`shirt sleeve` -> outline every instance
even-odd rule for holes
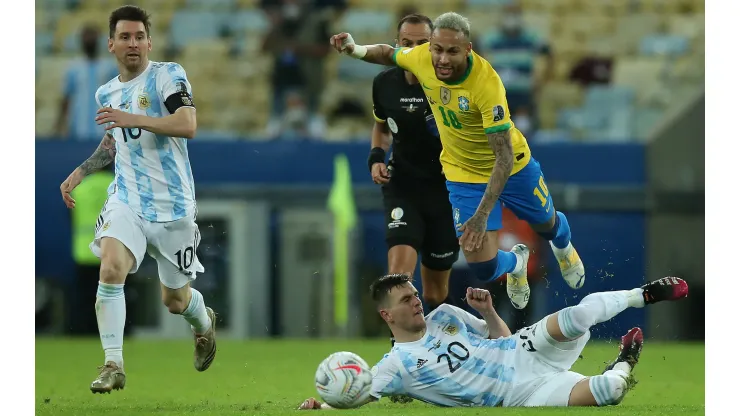
[[[376,121],[380,123],[385,123],[387,119],[384,109],[379,104],[379,95],[380,83],[379,76],[375,76],[373,83],[372,91],[373,109],[373,116]]]
[[[195,107],[192,98],[192,87],[187,78],[184,68],[180,65],[176,63],[169,63],[159,69],[157,84],[160,97],[171,114],[178,108],[183,106],[190,107]]]
[[[371,370],[373,377],[372,385],[370,394],[377,399],[386,396],[397,394],[402,392],[402,382],[400,370],[393,359],[389,354],[385,354],[383,358]]]
[[[425,50],[428,51],[429,46],[427,43],[411,48],[404,47],[396,48],[393,55],[393,60],[397,66],[415,74],[419,72],[418,71],[422,62],[421,58]]]
[[[505,131],[511,129],[511,119],[507,102],[505,89],[501,80],[495,70],[491,69],[493,76],[487,77],[481,77],[477,84],[477,90],[476,103],[482,116],[483,126],[485,133],[488,134]]]
[[[486,338],[490,335],[487,323],[483,320],[478,318],[466,311],[453,305],[443,304],[438,308],[444,308],[451,314],[462,320],[465,325],[468,332],[473,333],[481,337]]]

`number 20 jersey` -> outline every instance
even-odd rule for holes
[[[427,329],[425,335],[417,342],[397,343],[373,369],[373,383],[371,394],[375,397],[403,394],[416,399],[441,406],[499,406],[511,388],[515,373],[514,362],[517,343],[514,338],[487,339],[489,334],[486,323],[461,309],[444,303],[425,318]]]
[[[142,218],[151,222],[168,222],[195,214],[195,198],[194,181],[188,156],[187,139],[160,135],[137,128],[115,128],[109,131],[116,141],[115,178],[108,191],[127,205]],[[137,77],[127,82],[121,82],[117,77],[100,87],[95,94],[98,105],[150,117],[165,117],[171,114],[166,104],[167,99],[176,95],[182,97],[182,106],[193,107],[191,86],[182,67],[178,63],[150,61],[146,69]]]

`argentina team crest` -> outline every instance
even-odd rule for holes
[[[462,111],[469,111],[469,101],[467,97],[461,96],[458,99],[458,100],[459,109]]]
[[[450,102],[451,98],[451,91],[448,89],[444,87],[440,87],[440,98],[443,105],[447,105]]]
[[[138,105],[140,109],[145,109],[149,108],[151,104],[149,98],[147,94],[142,94],[138,96]]]
[[[457,326],[456,326],[452,324],[446,324],[443,328],[443,332],[451,336],[453,336],[457,334],[459,330],[458,330]]]

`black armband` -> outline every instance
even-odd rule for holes
[[[174,114],[176,110],[182,107],[195,107],[194,103],[190,94],[186,91],[178,91],[168,97],[165,101],[165,105],[168,110],[170,114]]]
[[[373,164],[378,163],[385,163],[385,150],[379,147],[372,148],[368,157],[368,167],[371,172]]]

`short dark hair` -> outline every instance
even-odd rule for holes
[[[112,39],[115,35],[115,30],[118,22],[123,20],[128,21],[142,22],[145,28],[145,32],[149,37],[151,27],[150,16],[145,10],[139,7],[131,5],[125,5],[114,10],[109,17],[109,37]]]
[[[428,25],[430,31],[433,31],[433,23],[431,19],[427,16],[417,13],[412,13],[403,17],[399,22],[397,26],[397,33],[400,32],[401,27],[405,23],[417,24],[424,23]]]
[[[388,295],[393,288],[401,286],[412,281],[412,277],[406,274],[389,274],[381,277],[371,284],[370,289],[372,299],[378,307],[385,302]]]

